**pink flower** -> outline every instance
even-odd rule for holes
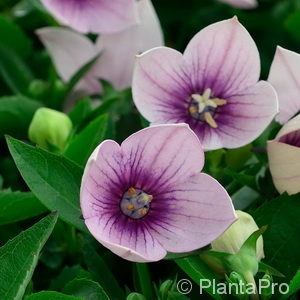
[[[226,3],[234,7],[241,9],[253,9],[257,7],[258,5],[257,1],[255,0],[218,0],[221,2]]]
[[[104,141],[97,147],[89,159],[84,172],[81,188],[81,209],[88,229],[99,242],[116,254],[128,260],[138,262],[157,261],[165,257],[168,252],[178,253],[192,251],[207,245],[219,236],[235,221],[236,217],[230,198],[224,188],[213,178],[199,171],[203,168],[204,156],[199,140],[186,124],[151,126],[130,136],[120,145],[111,140]]]
[[[279,132],[274,140],[268,142],[267,149],[269,161],[270,170],[272,175],[274,184],[280,194],[286,192],[289,194],[295,194],[300,192],[300,114],[286,123]]]
[[[166,47],[158,47],[138,56],[133,81],[133,95],[136,106],[143,116],[153,124],[185,122],[189,124],[199,138],[203,146],[207,150],[222,148],[236,148],[249,143],[259,136],[271,121],[277,112],[277,99],[275,91],[269,83],[262,81],[258,82],[260,71],[260,61],[257,47],[246,29],[238,21],[236,17],[232,19],[212,24],[201,31],[191,40],[183,55],[177,51]]]
[[[276,120],[282,124],[286,123],[289,119],[293,117],[296,113],[300,111],[300,97],[299,99],[300,91],[300,54],[278,47],[272,64],[268,80],[274,87],[278,95],[279,105],[279,113]]]
[[[124,31],[118,33],[107,35],[101,35],[98,39],[95,44],[86,37],[70,30],[61,28],[44,28],[37,31],[40,38],[46,47],[61,78],[66,82],[84,65],[99,53],[101,54],[97,62],[81,81],[76,89],[88,94],[101,93],[101,88],[98,78],[108,80],[116,89],[121,90],[131,86],[135,55],[140,53],[153,47],[164,45],[162,31],[157,16],[150,0],[142,0],[136,3],[141,22]]]
[[[83,33],[108,33],[117,32],[131,26],[136,23],[135,4],[135,0],[60,0],[41,0],[45,6],[62,24],[67,25],[76,30]]]

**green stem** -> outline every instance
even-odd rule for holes
[[[255,293],[250,295],[250,298],[253,300],[259,300],[259,296],[257,292],[257,287],[253,274],[249,272],[246,273],[242,275],[244,276],[244,277],[248,284],[249,283],[250,283],[254,285],[255,287]]]

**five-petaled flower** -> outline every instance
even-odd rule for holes
[[[83,33],[93,32],[94,33],[108,33],[117,32],[131,26],[137,22],[135,7],[135,0],[59,0],[42,0],[42,2],[49,11],[62,23],[69,26],[74,29]]]
[[[92,234],[99,242],[116,254],[128,260],[140,262],[157,261],[165,257],[168,252],[178,253],[192,251],[207,245],[223,233],[236,219],[231,200],[224,188],[215,179],[199,171],[203,168],[204,156],[199,139],[186,124],[156,125],[142,130],[130,136],[120,145],[111,140],[104,141],[95,149],[88,162],[83,176],[81,188],[81,207],[85,223]]]
[[[277,97],[275,91],[269,83],[262,81],[258,82],[260,71],[260,62],[258,50],[253,40],[247,31],[238,21],[236,17],[235,18],[210,25],[198,33],[190,42],[183,55],[178,51],[165,47],[158,47],[144,53],[137,58],[133,81],[133,95],[136,106],[143,116],[153,124],[172,123],[188,123],[200,139],[204,149],[209,150],[221,148],[234,148],[242,146],[252,141],[259,136],[271,121],[277,112]]]
[[[81,95],[100,94],[102,90],[98,79],[100,78],[109,81],[115,89],[122,90],[131,86],[135,59],[135,55],[150,49],[164,44],[162,30],[155,10],[150,0],[141,0],[135,4],[141,22],[123,31],[112,34],[103,34],[97,38],[95,44],[88,38],[81,34],[65,28],[51,27],[39,29],[37,33],[39,37],[47,49],[52,59],[58,73],[65,82],[69,81],[76,72],[89,61],[99,54],[101,55],[90,71],[85,74],[76,87],[76,91]]]

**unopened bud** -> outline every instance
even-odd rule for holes
[[[72,123],[69,117],[65,114],[61,112],[46,108],[41,108],[36,111],[34,116],[30,125],[28,134],[30,140],[45,149],[59,152],[63,150],[66,144],[68,138],[72,129]]]

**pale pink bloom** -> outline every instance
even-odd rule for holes
[[[85,223],[93,236],[103,245],[119,256],[131,261],[142,262],[157,261],[163,259],[168,252],[176,253],[189,252],[208,245],[225,231],[236,219],[231,200],[225,189],[213,178],[201,172],[204,162],[204,154],[199,140],[186,124],[151,126],[131,135],[120,145],[111,140],[104,141],[95,149],[86,166],[82,180],[80,197],[81,207]]]
[[[268,80],[274,87],[278,95],[279,105],[279,113],[276,119],[279,123],[283,124],[293,117],[296,113],[300,111],[300,54],[285,49],[281,47],[277,47],[277,49],[271,68]]]
[[[241,9],[253,9],[257,7],[258,5],[257,1],[255,0],[218,0],[221,2],[226,3],[234,7]]]
[[[137,18],[135,8],[135,0],[41,0],[44,5],[55,18],[63,24],[83,33],[108,33],[117,32],[131,26],[137,22]]]
[[[100,57],[97,62],[81,81],[76,89],[88,94],[101,93],[101,88],[98,78],[108,80],[116,89],[121,90],[131,86],[135,55],[154,47],[163,45],[163,35],[158,18],[150,0],[142,0],[136,3],[141,21],[141,22],[124,31],[115,34],[107,35],[101,35],[98,39],[95,44],[85,36],[70,30],[62,28],[47,28],[39,29],[37,33],[50,54],[57,71],[63,80],[67,81],[84,65],[95,56],[100,53]]]
[[[158,47],[144,53],[137,58],[133,82],[133,98],[138,109],[145,118],[153,124],[172,123],[188,123],[200,139],[204,149],[209,150],[221,148],[236,148],[251,142],[261,134],[271,121],[277,112],[278,106],[276,93],[270,84],[264,81],[259,81],[260,69],[260,62],[258,50],[253,40],[245,28],[238,22],[237,18],[227,20],[213,24],[203,29],[191,40],[183,54],[170,48],[164,47]]]
[[[289,194],[295,194],[300,192],[300,114],[285,124],[279,132],[275,139],[268,142],[267,149],[269,159],[269,163],[270,169],[273,179],[274,184],[278,191],[281,193],[287,192]]]

